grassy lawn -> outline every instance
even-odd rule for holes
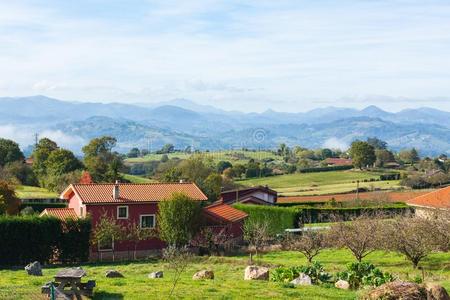
[[[284,175],[250,179],[239,181],[239,183],[248,186],[267,185],[276,190],[282,195],[287,196],[314,195],[341,193],[349,192],[356,189],[356,180],[361,180],[378,179],[381,173],[364,171],[350,170],[345,171],[334,171],[326,172],[304,173],[297,173]],[[371,189],[375,188],[380,189],[387,190],[399,188],[399,181],[394,180],[390,181],[360,182],[360,187]]]
[[[336,289],[332,287],[319,286],[287,288],[278,283],[259,281],[243,281],[243,274],[247,261],[247,256],[236,256],[232,257],[200,257],[185,271],[175,292],[176,299],[285,299],[289,298],[312,299],[355,299],[358,293],[354,291],[347,291]],[[166,299],[170,289],[172,273],[164,269],[164,264],[157,260],[150,260],[145,262],[105,264],[94,264],[82,265],[89,275],[86,279],[95,279],[97,283],[94,299]],[[52,267],[43,269],[44,277],[29,277],[24,270],[0,270],[0,299],[36,299],[39,294],[41,285],[50,280],[61,269]],[[420,274],[420,270],[413,270],[410,264],[402,257],[394,253],[375,252],[369,255],[365,260],[373,263],[384,271],[388,271],[403,279],[412,279]],[[450,288],[450,253],[436,253],[429,256],[422,264],[426,273],[426,280],[441,283],[448,291]],[[326,250],[317,257],[318,261],[322,262],[328,272],[333,273],[344,269],[346,263],[353,261],[352,256],[346,250]],[[272,266],[279,265],[290,266],[307,264],[302,255],[296,252],[287,252],[283,251],[267,253],[260,259],[260,263]],[[202,269],[212,269],[215,274],[215,279],[207,281],[194,281],[190,278],[197,271]],[[115,269],[123,273],[126,278],[104,278],[104,272],[109,269]],[[146,274],[158,270],[164,270],[164,279],[148,279]]]
[[[16,192],[17,196],[21,199],[37,199],[54,198],[58,198],[59,195],[57,193],[51,192],[44,188],[29,186],[28,186],[21,185],[16,187]]]
[[[140,176],[133,175],[121,173],[120,175],[125,179],[131,182],[132,183],[149,183],[156,182],[156,181],[151,179]]]
[[[282,157],[276,155],[269,151],[252,151],[232,150],[227,151],[201,152],[205,157],[210,158],[217,162],[222,160],[237,163],[247,163],[249,159],[261,160],[271,158],[275,160],[282,160]],[[159,161],[164,154],[150,154],[143,157],[133,158],[129,158],[124,161],[130,163],[140,163],[152,161]],[[174,158],[185,159],[189,158],[193,154],[189,154],[181,152],[167,154],[169,159]],[[237,157],[241,155],[241,158]]]

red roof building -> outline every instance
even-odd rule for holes
[[[326,164],[330,166],[336,165],[334,166],[347,166],[352,165],[352,159],[340,158],[329,158],[325,159]]]
[[[205,215],[206,226],[212,229],[213,231],[218,233],[222,231],[233,238],[241,238],[243,234],[243,222],[248,216],[246,213],[231,206],[226,204],[220,203],[215,203],[209,206],[208,206],[203,209],[204,217]]]
[[[267,186],[258,186],[250,188],[226,191],[221,193],[221,198],[219,202],[227,204],[231,204],[237,202],[250,204],[273,205],[277,202],[277,192],[271,189]]]
[[[76,219],[79,217],[78,216],[73,208],[46,208],[45,210],[41,212],[40,216],[50,216],[55,217],[61,220],[72,219]]]
[[[450,186],[448,187],[442,188],[420,196],[411,199],[407,201],[408,204],[416,207],[436,209],[450,209]]]

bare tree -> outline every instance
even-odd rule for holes
[[[404,255],[412,263],[414,268],[417,268],[420,261],[437,247],[433,238],[433,222],[426,218],[414,217],[410,218],[406,217],[400,217],[386,224],[384,234],[387,239],[385,245],[386,249],[398,252]]]
[[[381,248],[379,232],[380,227],[380,220],[378,216],[368,218],[370,217],[363,215],[349,222],[340,221],[331,227],[330,236],[334,246],[349,249],[357,260],[361,262],[363,258],[375,250]]]
[[[310,230],[308,231],[304,231],[301,236],[288,237],[285,242],[285,248],[291,250],[298,251],[304,255],[307,259],[310,264],[313,258],[319,254],[321,250],[325,249],[328,246],[327,235],[324,231],[314,231]]]
[[[432,228],[432,232],[434,242],[438,249],[444,252],[448,252],[450,249],[450,211],[446,210],[437,210],[430,216],[430,220],[433,224]]]
[[[244,238],[249,244],[249,248],[255,250],[255,256],[258,256],[259,250],[265,246],[269,242],[270,238],[270,227],[268,221],[258,220],[250,220],[245,221],[243,228]],[[252,255],[252,251],[250,249],[250,263],[253,263]]]
[[[173,271],[174,275],[172,278],[172,286],[168,298],[171,298],[178,282],[182,274],[191,262],[193,257],[192,253],[189,251],[187,247],[183,247],[179,248],[175,246],[171,245],[163,250],[163,258],[167,264],[167,268]]]
[[[134,246],[133,258],[136,259],[137,250],[137,246],[140,241],[146,240],[157,236],[156,231],[153,229],[147,228],[143,228],[138,224],[134,222],[129,224],[128,225],[126,231],[126,235],[125,239],[132,242]]]
[[[213,231],[210,227],[206,227],[201,229],[199,233],[191,241],[191,245],[193,246],[202,248],[207,250],[209,254],[219,254],[223,250],[229,249],[233,242],[233,235],[229,234],[226,228],[224,228],[218,231]]]

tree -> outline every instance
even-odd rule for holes
[[[20,184],[32,186],[38,185],[37,179],[31,167],[21,161],[14,161],[16,162],[11,162],[5,165],[0,171],[0,179],[8,181],[16,182]]]
[[[355,141],[351,144],[350,153],[351,158],[352,156],[353,165],[356,167],[361,169],[368,166],[373,165],[376,159],[374,147],[370,145],[366,142],[360,141]]]
[[[385,149],[377,149],[376,147],[375,151],[375,155],[376,159],[375,164],[377,167],[384,167],[384,166],[386,163],[395,161],[395,159],[393,153]]]
[[[129,223],[126,229],[126,235],[125,240],[132,242],[134,246],[134,249],[133,256],[135,260],[137,257],[137,246],[140,241],[148,240],[149,239],[153,237],[156,237],[156,232],[152,229],[146,228],[142,228],[139,224],[132,222],[134,223]]]
[[[46,162],[51,152],[52,152],[58,149],[57,144],[53,141],[47,138],[42,138],[44,139],[40,139],[32,154],[33,162],[33,170],[40,181],[47,175]]]
[[[124,238],[124,228],[117,221],[114,217],[110,216],[109,217],[105,211],[100,218],[93,231],[93,238],[92,243],[100,248],[111,246],[113,257],[113,261],[115,260],[115,256],[114,243],[120,241]]]
[[[88,171],[83,171],[81,175],[81,177],[79,181],[80,184],[90,184],[94,183],[90,174]]]
[[[367,143],[373,147],[375,149],[379,149],[386,150],[387,148],[387,142],[384,141],[375,137],[370,137],[368,138],[367,139]]]
[[[404,255],[413,265],[416,269],[420,261],[424,258],[432,251],[436,249],[435,242],[433,236],[432,222],[426,218],[412,217],[413,218],[406,217],[402,217],[391,221],[385,228],[384,235],[387,239],[385,245],[386,249],[394,251]]]
[[[0,138],[0,166],[3,166],[9,163],[16,161],[22,161],[24,160],[24,156],[17,143],[11,140]]]
[[[403,150],[399,152],[399,157],[403,162],[408,163],[412,165],[420,160],[420,158],[416,149],[414,148],[413,148],[409,150]]]
[[[207,195],[209,201],[213,202],[214,201],[218,200],[219,197],[221,192],[222,182],[222,176],[216,173],[211,173],[205,180],[203,183],[202,188],[203,192]]]
[[[378,218],[369,218],[364,215],[350,222],[339,221],[331,227],[330,237],[336,247],[346,248],[351,251],[358,262],[361,262],[363,258],[375,250],[380,248],[380,238],[378,233],[381,227]]]
[[[134,148],[130,149],[130,150],[127,155],[128,158],[135,158],[140,156],[141,154],[140,150],[137,148]]]
[[[109,136],[104,136],[102,137],[93,139],[86,145],[82,149],[84,156],[84,161],[85,167],[92,177],[95,182],[113,182],[117,179],[119,179],[119,171],[123,166],[122,158],[116,153],[112,152],[112,148],[116,146],[116,139]]]
[[[259,251],[269,242],[270,238],[270,227],[268,222],[266,221],[254,219],[247,219],[244,223],[243,229],[244,239],[249,243],[249,249],[252,249],[255,251],[255,256],[258,256]],[[250,263],[254,262],[253,261],[252,254],[251,250],[250,251]]]
[[[173,144],[165,144],[161,149],[160,151],[157,151],[161,154],[165,154],[174,152],[175,148]]]
[[[201,251],[206,250],[209,255],[214,254],[219,256],[220,252],[230,247],[233,241],[233,235],[228,233],[226,228],[223,228],[219,231],[214,231],[210,227],[206,227],[201,229],[197,235],[191,240],[190,244],[195,247],[199,247]]]
[[[321,250],[325,249],[328,246],[326,234],[324,232],[307,230],[309,231],[304,231],[300,237],[295,236],[287,239],[286,244],[286,248],[290,250],[298,251],[304,255],[307,259],[310,264],[313,258],[319,254]]]
[[[216,169],[218,173],[222,174],[224,170],[229,169],[227,168],[232,168],[232,164],[228,161],[219,161],[217,164],[217,165]]]
[[[0,181],[0,214],[4,214],[5,213],[9,215],[17,214],[19,211],[20,203],[21,203],[20,199],[16,196],[14,189],[8,182],[1,180]]]
[[[182,274],[190,263],[191,263],[193,256],[189,251],[189,250],[186,246],[181,248],[176,247],[172,245],[170,245],[163,250],[163,259],[167,264],[167,268],[173,271],[174,275],[172,279],[172,286],[168,296],[169,300],[171,298],[178,282]]]
[[[201,208],[199,202],[192,199],[182,193],[173,193],[171,197],[164,201],[160,201],[158,205],[157,226],[160,238],[168,244],[177,247],[186,245],[195,235],[199,229],[201,214]]]
[[[162,175],[161,180],[164,182],[179,182],[182,177],[182,173],[181,172],[178,168],[174,167],[173,167],[169,169]]]
[[[57,187],[60,186],[61,182],[65,183],[65,178],[69,181],[75,181],[73,183],[77,183],[81,174],[77,173],[75,178],[67,175],[77,170],[81,170],[82,166],[81,162],[77,159],[71,151],[64,149],[58,148],[58,149],[51,151],[44,163],[46,176],[40,180],[43,184],[44,182],[44,186],[53,191],[60,191],[60,188]]]

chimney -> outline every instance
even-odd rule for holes
[[[180,178],[179,183],[184,183],[184,181],[185,180],[181,179]]]
[[[119,181],[117,180],[116,179],[115,184],[113,190],[113,199],[118,200],[120,196],[119,193]]]

